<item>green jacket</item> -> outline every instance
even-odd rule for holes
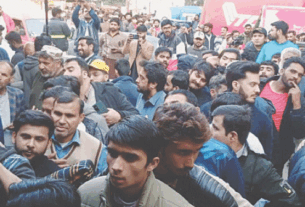
[[[171,188],[162,182],[156,179],[153,173],[151,173],[148,178],[143,188],[142,196],[139,199],[137,206],[140,207],[191,207],[192,205],[187,202],[183,197]],[[78,190],[81,197],[82,204],[80,205],[83,207],[115,207],[111,191],[112,186],[109,180],[109,174],[108,176],[104,176],[93,179],[83,184]]]

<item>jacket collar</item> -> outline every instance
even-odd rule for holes
[[[116,83],[120,81],[129,81],[133,82],[132,78],[129,76],[121,76],[111,81],[114,83]]]

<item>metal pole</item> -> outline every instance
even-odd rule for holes
[[[48,22],[48,0],[45,0],[45,8],[46,22],[46,35],[48,36],[49,35]]]

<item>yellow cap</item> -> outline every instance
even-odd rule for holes
[[[107,73],[109,73],[109,67],[104,61],[99,59],[97,59],[93,60],[90,64],[89,67],[92,67],[96,69],[101,70]]]

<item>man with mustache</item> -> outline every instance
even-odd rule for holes
[[[297,139],[302,138],[305,136],[304,124],[305,120],[305,103],[304,96],[301,95],[302,93],[298,85],[303,77],[305,68],[305,63],[301,58],[297,57],[293,57],[285,61],[283,67],[280,71],[280,76],[275,76],[267,82],[260,95],[262,97],[271,100],[276,110],[276,111],[272,116],[274,123],[279,134],[279,146],[277,147],[278,153],[274,154],[275,155],[274,160],[276,161],[275,166],[279,169],[281,169],[284,163],[289,159],[290,155],[294,152],[294,148],[293,137]]]
[[[263,146],[266,155],[270,158],[272,157],[273,139],[273,125],[271,117],[270,107],[267,102],[263,99],[259,97],[260,90],[259,83],[260,85],[259,72],[259,64],[253,62],[247,61],[239,61],[231,64],[227,67],[226,78],[228,90],[241,95],[245,102],[251,107],[252,111],[251,128],[250,132],[257,136]]]
[[[159,62],[163,65],[165,69],[167,69],[169,65],[169,63],[172,57],[172,52],[169,48],[165,47],[158,47],[155,51],[155,61]]]
[[[278,74],[278,73],[279,68],[278,65],[271,61],[265,61],[260,64],[260,69],[259,73],[260,81],[265,81],[270,78]]]

